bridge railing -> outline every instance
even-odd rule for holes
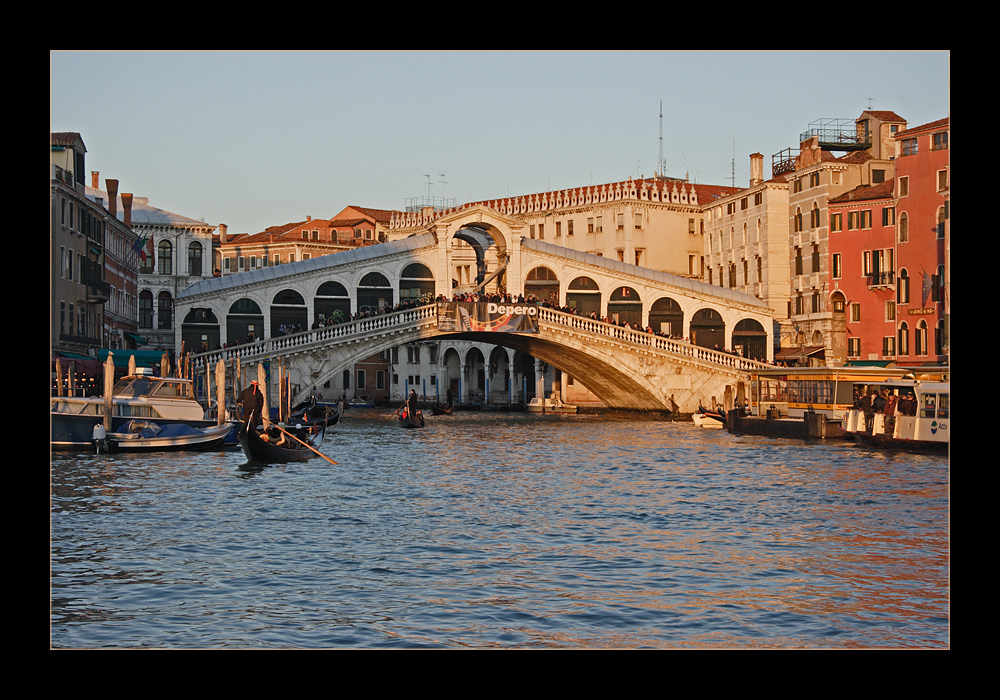
[[[231,367],[237,359],[241,362],[250,362],[269,357],[277,357],[342,340],[355,340],[370,335],[379,335],[387,330],[437,318],[437,303],[368,317],[352,321],[202,353],[192,354],[190,358],[192,373],[197,374],[221,361]],[[615,324],[539,306],[539,320],[548,323],[690,358],[697,361],[744,371],[770,367],[768,364],[642,331],[621,327]]]
[[[545,307],[539,307],[539,320],[577,330],[659,350],[687,357],[699,361],[743,371],[770,367],[771,365],[736,355],[707,348],[643,331],[626,328],[607,322],[555,310]]]
[[[207,366],[212,367],[222,360],[226,366],[232,366],[237,359],[242,363],[270,357],[278,357],[344,339],[354,340],[370,335],[376,335],[397,327],[408,325],[417,321],[437,318],[437,304],[432,304],[368,317],[347,322],[313,329],[202,353],[193,353],[190,357],[192,371],[196,374]]]

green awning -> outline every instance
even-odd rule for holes
[[[159,368],[164,351],[138,350],[114,350],[102,349],[98,351],[98,358],[102,363],[106,362],[109,352],[113,355],[113,363],[116,368],[127,368],[131,357],[135,356],[136,366],[142,366]]]

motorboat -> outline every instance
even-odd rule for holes
[[[236,423],[229,422],[209,427],[194,427],[181,423],[170,423],[162,426],[154,421],[142,419],[134,419],[125,424],[118,431],[106,433],[106,440],[110,450],[127,451],[160,451],[208,449],[222,446],[225,439]]]
[[[209,415],[195,397],[192,380],[172,377],[155,377],[150,368],[137,368],[135,372],[120,379],[112,389],[110,433],[119,433],[129,421],[140,419],[152,420],[162,428],[172,424],[183,424],[193,428],[213,427],[219,425],[218,418]],[[53,396],[50,401],[51,448],[56,449],[78,449],[91,447],[95,424],[104,421],[106,399],[99,397]]]
[[[692,414],[692,419],[696,426],[704,428],[715,429],[726,428],[726,419],[724,413],[717,411],[712,411],[699,407],[698,411]]]
[[[950,446],[950,380],[898,379],[894,378],[875,383],[856,383],[855,388],[855,406],[846,414],[844,431],[860,445],[909,451],[947,453]]]
[[[550,413],[573,414],[578,413],[578,407],[574,405],[563,403],[558,396],[553,396],[543,399],[536,397],[531,399],[527,405],[527,411],[533,413]]]

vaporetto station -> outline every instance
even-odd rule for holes
[[[434,393],[426,389],[427,375],[418,387],[400,385],[393,396],[400,399],[410,387],[432,399],[446,387],[458,386],[458,400],[466,401],[482,390],[472,378],[486,376],[486,397],[505,394],[516,402],[524,399],[524,385],[540,396],[578,381],[609,408],[687,413],[712,400],[730,407],[746,394],[750,372],[773,359],[773,310],[748,294],[524,237],[523,222],[480,205],[429,220],[404,238],[348,251],[205,280],[177,295],[175,313],[182,323],[176,352],[189,351],[192,372],[205,372],[222,362],[229,368],[279,359],[287,369],[294,403],[325,387],[331,398],[342,394],[341,375],[364,358],[414,344],[435,346],[429,371]],[[459,257],[472,262],[477,274],[472,288],[552,301],[552,308],[538,306],[536,333],[455,331],[439,328],[436,299],[464,291],[452,274]],[[402,301],[411,302],[405,310],[354,318],[359,312],[395,308]],[[350,320],[330,325],[318,324],[317,319],[334,315]],[[304,330],[277,336],[278,325],[293,325]],[[600,319],[623,319],[629,327]]]

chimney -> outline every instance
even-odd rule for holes
[[[131,230],[131,215],[132,199],[133,195],[130,193],[122,193],[121,197],[123,206],[123,217],[124,225]]]
[[[92,188],[100,190],[99,183],[99,171],[92,171]]]
[[[750,186],[760,185],[763,181],[763,164],[764,158],[762,154],[758,153],[755,153],[750,156]]]
[[[225,244],[227,241],[227,225],[219,223],[219,237],[220,243]]]
[[[106,179],[106,187],[109,197],[109,212],[112,217],[117,217],[117,200],[118,180],[114,179]]]

